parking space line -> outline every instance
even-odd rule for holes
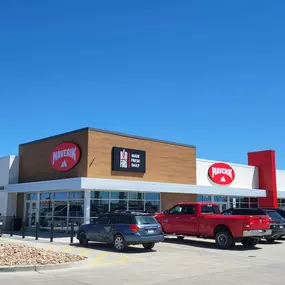
[[[100,260],[109,255],[109,253],[105,253],[101,255],[93,260],[95,262],[99,261]]]
[[[46,250],[53,250],[55,246],[50,246],[46,248],[48,249]]]
[[[127,256],[119,260],[115,261],[99,263],[89,264],[89,266],[94,267],[102,266],[107,265],[120,264],[125,263],[129,263],[138,261],[142,261],[145,259],[143,258],[128,259],[130,258]]]
[[[66,249],[61,252],[68,252],[72,250],[71,248],[66,248]]]
[[[89,253],[89,250],[84,250],[86,251],[81,252],[81,254],[85,254]]]

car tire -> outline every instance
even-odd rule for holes
[[[182,240],[186,237],[182,236],[177,236],[177,239],[181,241]]]
[[[242,246],[249,247],[253,247],[257,245],[259,240],[257,239],[245,239],[240,242],[244,245]]]
[[[120,251],[120,252],[125,250],[126,246],[126,243],[123,236],[121,234],[117,234],[114,238],[113,244],[116,251]]]
[[[155,243],[144,243],[142,244],[144,248],[148,250],[152,250],[155,245]]]
[[[215,237],[216,245],[221,249],[229,249],[234,247],[235,243],[233,236],[229,232],[225,231],[220,231],[216,233]]]
[[[87,246],[89,241],[88,240],[85,232],[81,232],[80,234],[79,232],[78,239],[81,246]]]

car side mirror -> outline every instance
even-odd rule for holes
[[[164,213],[165,214],[169,214],[169,210],[165,210]]]

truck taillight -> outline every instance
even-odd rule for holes
[[[250,228],[252,223],[250,219],[249,218],[245,220],[244,224],[244,228]]]
[[[135,224],[131,224],[130,227],[130,228],[132,231],[137,233],[139,231],[139,227]]]

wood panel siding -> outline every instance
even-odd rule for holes
[[[183,202],[196,202],[197,200],[197,195],[195,194],[169,193],[161,193],[161,209],[162,211],[167,210],[174,206],[176,203]]]
[[[134,180],[173,183],[196,184],[196,147],[191,147],[178,145],[150,140],[131,137],[97,131],[93,130],[89,130],[88,137],[88,164],[87,177]],[[146,174],[122,172],[112,172],[112,146],[142,150],[146,151]]]
[[[77,131],[32,142],[31,143],[23,144],[19,146],[19,154],[20,158],[19,165],[19,182],[31,182],[45,180],[49,180],[69,178],[76,177],[87,177],[87,163],[88,141],[88,129],[84,129],[77,132]],[[62,142],[72,142],[76,144],[80,147],[81,153],[81,157],[79,162],[74,168],[70,170],[65,172],[61,172],[57,171],[51,167],[50,162],[50,156],[55,147]]]

